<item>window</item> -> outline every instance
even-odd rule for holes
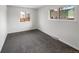
[[[74,20],[74,6],[66,6],[61,8],[60,9],[60,19],[65,19],[70,20]]]
[[[51,19],[54,20],[52,19],[65,20],[74,20],[75,19],[74,15],[75,17],[75,6],[67,5],[66,6],[62,6],[56,9],[51,9],[50,12],[50,19]]]
[[[25,14],[25,12],[21,11],[20,14],[20,22],[23,22],[30,21],[30,14],[28,13],[29,14]]]

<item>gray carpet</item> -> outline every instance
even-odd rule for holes
[[[4,53],[75,53],[79,52],[79,51],[78,51],[71,47],[57,40],[56,40],[53,38],[42,32],[38,30],[34,30],[30,31],[22,32],[12,34],[8,34],[7,38],[4,44],[1,52]]]

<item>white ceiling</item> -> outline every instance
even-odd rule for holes
[[[40,8],[44,6],[45,5],[11,5],[9,6],[21,7],[32,8]]]

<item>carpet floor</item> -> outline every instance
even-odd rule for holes
[[[46,34],[38,30],[32,30],[30,31],[21,32],[17,33],[9,34],[8,35],[2,49],[1,53],[75,53],[79,52],[79,51],[78,51],[75,49],[65,44],[54,38],[53,38]]]

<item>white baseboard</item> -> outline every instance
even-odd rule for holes
[[[0,53],[1,52],[4,44],[7,37],[7,33],[6,36],[4,38],[4,43],[3,41],[2,45],[0,49]]]
[[[51,35],[45,32],[39,28],[37,29],[45,33],[53,38],[54,38],[60,41],[61,42],[62,42],[67,45],[68,45],[73,48],[79,51],[79,48],[76,47],[71,44],[69,44],[69,43],[62,40],[60,40],[62,39],[54,36],[51,36]]]

